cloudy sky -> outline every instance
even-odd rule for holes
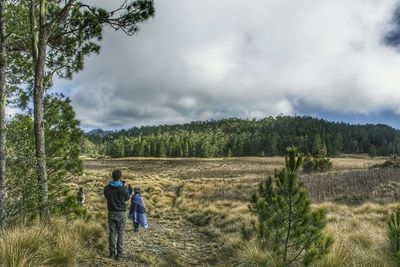
[[[258,118],[279,114],[316,116],[337,121],[341,120],[356,123],[385,123],[400,128],[400,44],[400,20],[400,12],[396,15],[400,2],[396,0],[338,0],[332,1],[310,0],[295,1],[291,0],[155,0],[156,16],[140,26],[140,32],[132,37],[124,36],[121,32],[105,31],[101,54],[88,59],[84,70],[71,81],[57,81],[55,88],[67,94],[71,99],[83,127],[88,130],[93,128],[116,129],[142,125],[181,123],[196,120],[218,119],[227,117]],[[97,0],[97,2],[110,4],[111,1]]]

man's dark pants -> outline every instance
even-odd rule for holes
[[[125,229],[126,217],[125,212],[119,212],[111,211],[108,213],[109,235],[109,248],[110,254],[114,255],[118,255],[118,257],[122,257],[123,256],[124,248],[124,237]],[[117,238],[117,242],[116,244],[116,240]]]

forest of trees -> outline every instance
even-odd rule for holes
[[[97,157],[113,157],[210,157],[253,156],[267,156],[284,155],[287,147],[293,145],[299,148],[303,153],[310,154],[322,153],[331,156],[337,156],[341,154],[360,153],[367,153],[371,156],[384,156],[400,153],[400,131],[386,125],[352,125],[345,123],[337,123],[311,117],[289,116],[267,117],[261,120],[227,119],[216,121],[192,122],[187,124],[134,127],[130,129],[111,132],[104,132],[100,130],[95,130],[87,134],[81,151],[88,156]]]

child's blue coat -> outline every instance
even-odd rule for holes
[[[148,226],[147,220],[147,216],[145,212],[145,208],[143,199],[140,194],[141,193],[134,193],[136,194],[132,196],[132,199],[129,212],[129,218],[135,222],[139,224],[139,226],[140,226],[146,229]]]

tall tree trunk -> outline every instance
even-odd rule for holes
[[[34,44],[33,51],[37,50],[37,57],[35,61],[35,65],[34,72],[35,70],[34,89],[34,121],[35,137],[36,153],[37,165],[38,179],[40,190],[39,192],[40,196],[40,216],[43,221],[47,221],[50,217],[50,209],[48,187],[48,183],[46,161],[44,122],[44,117],[43,100],[45,88],[44,87],[45,65],[47,37],[46,20],[46,0],[40,0],[39,37],[33,42]]]
[[[5,39],[4,14],[5,10],[6,0],[0,0],[0,228],[4,228],[6,222],[5,203],[5,190],[6,168],[6,137],[5,112],[6,100],[6,83],[5,79],[6,75],[6,68]]]

